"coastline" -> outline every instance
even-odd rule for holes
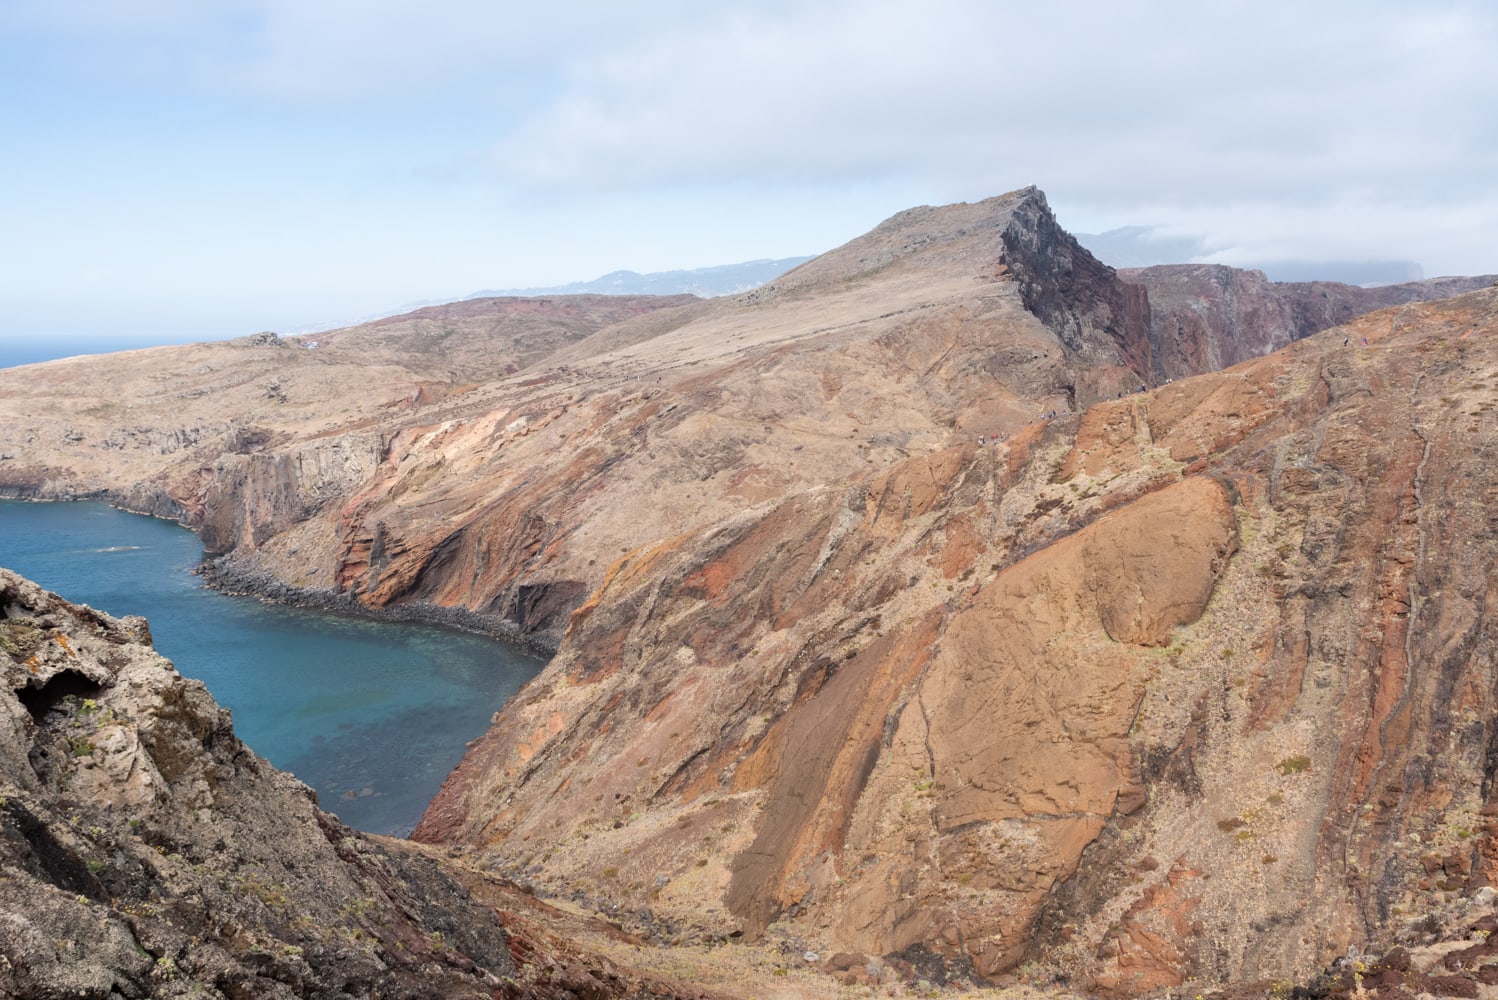
[[[211,588],[231,595],[251,597],[266,602],[379,621],[429,625],[482,635],[505,642],[535,656],[548,660],[555,655],[559,642],[545,638],[522,635],[512,622],[469,610],[426,603],[418,603],[376,608],[362,604],[348,593],[319,588],[300,588],[284,582],[265,570],[246,568],[235,564],[232,552],[217,557],[204,559],[193,571]]]
[[[555,655],[560,638],[522,635],[513,622],[467,609],[421,603],[375,608],[359,603],[351,594],[318,588],[298,588],[261,569],[249,569],[236,564],[233,551],[212,558],[206,554],[192,571],[209,587],[229,595],[252,597],[261,601],[377,621],[428,625],[481,635],[507,643],[528,654],[548,661]],[[14,484],[0,488],[0,500],[30,503],[100,502],[125,513],[172,521],[197,536],[197,530],[187,518],[187,510],[164,494],[153,494],[153,502],[145,508],[125,502],[116,492],[107,489],[43,496],[38,489],[17,488]]]

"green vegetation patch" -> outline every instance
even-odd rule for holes
[[[1279,762],[1275,767],[1281,775],[1288,775],[1301,773],[1309,770],[1311,766],[1311,759],[1305,755],[1294,755]]]

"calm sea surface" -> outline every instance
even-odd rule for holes
[[[484,732],[493,714],[544,662],[497,640],[433,627],[367,621],[266,604],[205,589],[191,571],[203,555],[197,536],[173,523],[124,513],[96,503],[37,504],[0,501],[0,563],[68,599],[115,615],[140,614],[149,620],[156,647],[186,676],[202,680],[220,704],[231,710],[237,735],[258,754],[318,790],[321,805],[355,828],[378,833],[408,834],[467,744]]]

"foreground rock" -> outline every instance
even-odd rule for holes
[[[256,757],[234,737],[229,719],[198,682],[185,679],[152,649],[144,619],[116,619],[51,595],[0,569],[0,939],[0,994],[18,997],[370,997],[693,996],[540,940],[519,916],[502,920],[496,907],[525,910],[524,896],[450,867],[398,842],[359,835],[317,809],[310,789]]]

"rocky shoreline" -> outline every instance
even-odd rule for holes
[[[285,582],[267,571],[238,565],[231,554],[203,560],[194,570],[208,587],[229,595],[248,596],[265,602],[321,611],[342,616],[385,622],[428,625],[482,635],[505,642],[546,660],[556,653],[557,643],[543,637],[523,635],[513,622],[467,609],[442,606],[426,602],[373,608],[361,603],[350,594],[325,588],[300,588]]]
[[[376,608],[359,602],[353,595],[328,588],[295,587],[266,570],[239,565],[233,552],[216,557],[207,557],[193,569],[207,587],[229,595],[251,597],[264,602],[320,611],[335,615],[384,622],[427,625],[481,635],[508,643],[530,654],[547,660],[557,652],[556,637],[523,634],[514,622],[492,615],[484,615],[465,608],[448,607],[426,602]],[[122,501],[109,490],[84,495],[42,496],[33,491],[28,495],[15,495],[15,491],[0,492],[0,500],[31,503],[99,502],[129,514],[172,521],[197,534],[179,504],[174,511],[140,509]]]
[[[310,788],[259,758],[237,739],[229,716],[198,681],[185,678],[151,646],[147,621],[75,605],[5,569],[0,573],[0,996],[126,998],[197,996],[227,998],[300,996],[422,998],[705,997],[564,943],[555,932],[564,916],[504,882],[403,841],[359,833],[318,808]],[[569,937],[588,932],[590,921],[568,919]]]

